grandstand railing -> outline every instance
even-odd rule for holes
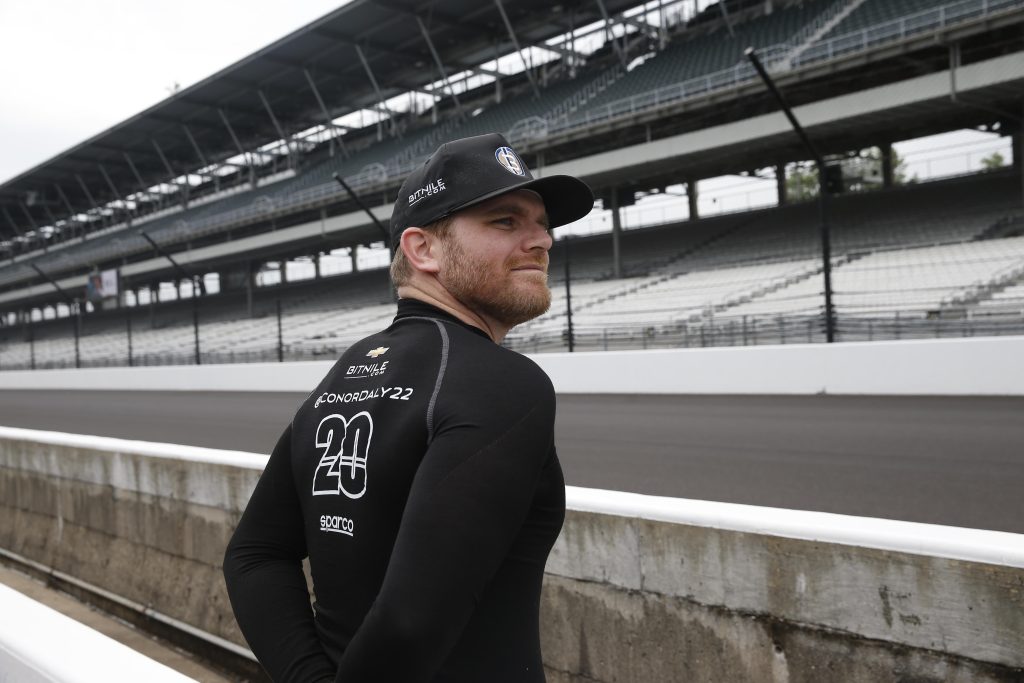
[[[991,14],[1022,6],[1021,0],[963,0],[905,16],[901,18],[828,39],[811,46],[795,61],[796,65],[829,59],[857,52],[888,42],[943,28],[969,20],[987,17]]]
[[[1011,9],[1024,6],[1021,0],[963,0],[815,43],[805,49],[790,63],[789,56],[800,47],[799,38],[758,50],[759,57],[768,70],[784,70],[829,60],[923,33],[943,28],[969,20],[982,18]],[[666,105],[720,90],[732,88],[758,78],[756,73],[747,61],[741,61],[732,67],[677,83],[664,86],[648,92],[605,103],[571,117],[564,115],[550,126],[549,133],[553,134],[659,108]]]

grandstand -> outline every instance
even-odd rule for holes
[[[754,45],[820,149],[835,163],[864,149],[878,150],[879,182],[869,185],[850,177],[828,201],[838,341],[1024,333],[1024,193],[1021,122],[1024,104],[1024,0],[721,0],[715,3],[614,1],[566,3],[557,12],[532,0],[506,1],[510,29],[491,4],[467,10],[454,0],[438,2],[428,23],[409,2],[399,12],[369,0],[345,6],[259,52],[0,186],[0,369],[333,358],[356,339],[386,324],[395,309],[384,269],[356,270],[357,250],[381,250],[378,229],[331,176],[339,173],[383,221],[402,178],[443,140],[490,131],[504,132],[538,174],[568,172],[586,179],[612,213],[683,184],[687,189],[688,218],[603,232],[569,239],[569,288],[565,278],[564,229],[551,255],[552,309],[510,333],[506,345],[532,353],[567,349],[570,335],[579,350],[824,341],[824,307],[818,207],[813,197],[789,196],[784,169],[807,157],[742,53]],[[983,129],[1011,138],[1010,166],[929,182],[900,182],[890,154],[895,142],[964,128]],[[705,178],[764,170],[777,176],[778,203],[771,207],[707,217],[697,212],[697,183]],[[255,273],[272,262],[282,274],[296,258],[315,264],[316,277],[260,286]],[[216,285],[192,298],[157,301],[161,283],[181,284],[192,276]],[[118,294],[85,301],[86,279],[102,271],[117,271]],[[320,262],[331,253],[350,255],[354,267],[326,276]],[[354,125],[356,112],[373,112],[364,126]],[[242,97],[237,83],[254,84]]]

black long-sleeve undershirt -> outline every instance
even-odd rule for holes
[[[564,517],[564,484],[553,444],[554,394],[550,381],[532,361],[496,345],[481,332],[426,304],[402,299],[394,324],[350,348],[300,408],[273,452],[225,555],[225,576],[237,620],[255,654],[276,681],[411,682],[485,681],[531,683],[544,680],[539,648],[538,605],[544,564]],[[308,554],[316,597],[315,614],[311,611],[300,561]]]

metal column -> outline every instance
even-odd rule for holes
[[[523,67],[536,97],[540,98],[540,92],[530,66],[528,65],[516,35],[502,3],[502,0],[494,0],[503,21],[508,32],[509,36],[521,59]]]
[[[94,210],[100,216],[101,223],[105,223],[100,209],[84,181],[79,174],[75,174],[75,177]]]
[[[258,95],[267,112],[276,131],[285,144],[289,161],[290,167],[293,163],[291,140],[285,133],[273,111],[267,98],[262,90],[257,90]]]
[[[307,69],[303,69],[303,72],[311,89],[324,116],[325,126],[328,130],[340,128],[333,121],[322,97],[311,74]],[[342,150],[343,155],[347,157],[347,150],[344,142],[341,137],[335,138],[333,135],[329,140],[330,149],[330,153],[333,157],[333,147],[335,139],[337,140]]]
[[[127,223],[130,228],[131,224],[131,215],[128,208],[127,203],[120,195],[105,168],[102,164],[97,164],[98,167],[102,175],[106,181],[114,196],[123,205],[123,209],[128,215]]]
[[[819,211],[825,302],[826,341],[832,344],[835,336],[835,316],[832,287],[830,231],[828,221],[828,190],[826,180],[826,166],[823,158],[802,127],[773,81],[764,68],[752,47],[748,47],[744,52],[778,103],[806,149],[815,161],[817,167],[819,183],[818,203]]]
[[[596,0],[605,22],[606,30],[606,38],[612,45],[613,49],[616,53],[624,69],[626,68],[627,62],[625,54],[613,34],[611,29],[612,25],[611,19],[604,4],[603,0]]]
[[[389,119],[389,127],[393,135],[396,129],[395,122],[395,115],[387,106],[376,79],[367,60],[363,51],[359,45],[354,45],[354,48],[359,58],[370,81],[380,105],[388,115]]]
[[[251,156],[244,149],[236,135],[223,109],[218,108],[217,111],[222,121],[226,127],[240,155],[245,159],[249,169],[250,181],[254,186],[256,182],[255,170]]]
[[[158,143],[155,139],[151,139],[152,144],[163,164],[169,176],[168,183],[173,184],[174,178],[178,175],[172,168]],[[184,184],[186,187],[180,190],[182,192],[181,201],[185,209],[188,207],[188,203],[187,180]]]
[[[417,14],[416,20],[435,62],[445,84],[455,103],[460,118],[464,118],[464,113],[460,102],[457,95],[451,85],[446,71],[434,46],[428,31],[421,18]]]

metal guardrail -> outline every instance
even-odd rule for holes
[[[831,59],[860,51],[885,43],[944,28],[968,20],[987,17],[992,14],[1024,5],[1020,0],[963,0],[902,17],[894,20],[831,38],[813,45],[795,60],[796,66]]]
[[[861,51],[884,43],[943,28],[968,20],[987,17],[995,13],[1024,6],[1022,0],[963,0],[819,42],[807,48],[789,65],[787,57],[803,46],[796,40],[758,49],[759,56],[768,70],[780,71],[808,65]],[[606,103],[574,117],[565,115],[552,122],[549,132],[553,134],[655,109],[662,106],[712,92],[736,87],[757,78],[755,71],[746,60],[740,60],[732,67],[646,92]]]
[[[715,314],[684,321],[670,321],[668,315],[659,320],[618,324],[574,325],[574,348],[578,351],[600,351],[825,343],[824,315],[811,304],[811,312],[786,315],[762,315],[726,316]],[[864,313],[838,312],[836,341],[841,342],[1024,335],[1024,302],[980,311],[922,311],[899,310]],[[200,351],[201,364],[240,363],[317,360],[334,360],[359,339],[343,336],[299,342],[282,342],[268,323],[267,328],[250,339],[240,339],[239,343],[265,340],[265,345],[242,351]],[[565,324],[534,333],[512,331],[502,345],[523,353],[562,352],[568,349],[568,331]],[[73,359],[68,353],[53,353],[41,358],[30,348],[31,360],[27,359],[25,348],[14,349],[0,346],[0,371],[75,367]],[[116,344],[105,334],[103,356],[92,353],[82,358],[81,367],[113,367],[129,365],[128,344]],[[135,353],[130,357],[132,366],[190,365],[195,363],[193,352],[183,350],[179,353]],[[82,336],[83,349],[89,344],[89,336]],[[70,348],[72,339],[62,338]]]

